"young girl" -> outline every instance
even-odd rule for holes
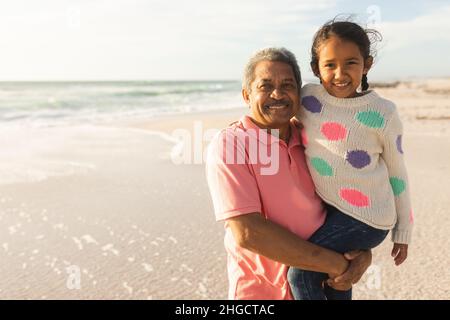
[[[330,21],[316,33],[313,41],[311,66],[322,85],[309,84],[302,88],[302,106],[297,117],[303,126],[302,137],[308,164],[318,195],[326,202],[327,216],[325,224],[313,234],[309,241],[342,253],[358,249],[370,249],[379,245],[385,238],[390,230],[394,244],[392,252],[396,265],[400,265],[406,258],[411,235],[413,220],[409,197],[409,186],[403,159],[402,138],[402,126],[395,105],[368,89],[367,74],[372,65],[373,59],[370,52],[371,42],[368,35],[380,36],[375,30],[365,30],[357,24],[349,21]],[[325,284],[330,275],[290,268],[288,278],[294,298],[302,300],[319,299],[351,299],[351,288],[346,291],[335,290]],[[357,91],[361,85],[362,91]]]

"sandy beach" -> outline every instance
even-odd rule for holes
[[[190,163],[173,163],[185,150],[178,140],[183,133],[190,132],[193,138],[187,151],[204,149],[207,144],[206,136],[238,119],[248,111],[243,107],[228,110],[167,116],[141,121],[112,122],[95,125],[81,125],[64,128],[31,128],[23,134],[23,141],[8,141],[8,129],[2,129],[1,143],[18,145],[14,154],[0,152],[0,162],[4,180],[0,187],[0,299],[227,299],[226,257],[223,242],[223,223],[215,222],[202,159],[184,153],[185,159],[191,159]],[[396,268],[390,255],[392,244],[389,239],[374,251],[373,266],[354,289],[354,299],[450,299],[450,236],[450,196],[450,79],[436,79],[404,83],[376,89],[379,94],[395,102],[404,123],[404,149],[411,187],[411,194],[415,216],[415,227],[408,259],[402,266]],[[8,175],[8,167],[11,163],[24,169]],[[33,177],[32,181],[23,182],[20,173]]]

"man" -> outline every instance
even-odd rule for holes
[[[347,289],[361,277],[371,262],[371,252],[354,252],[344,255],[307,242],[308,238],[323,224],[326,214],[320,198],[315,193],[313,183],[308,171],[297,127],[290,121],[299,108],[301,81],[300,71],[294,55],[284,48],[268,48],[258,52],[249,60],[244,73],[242,95],[250,110],[250,116],[245,116],[219,133],[210,144],[206,168],[208,183],[213,201],[216,219],[225,222],[225,245],[228,257],[229,299],[293,299],[286,277],[288,265],[300,268],[329,274],[328,284],[337,289]]]

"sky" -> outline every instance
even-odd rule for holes
[[[324,23],[339,14],[353,15],[355,21],[365,26],[377,29],[383,36],[383,41],[378,44],[375,64],[369,74],[369,81],[401,80],[415,78],[450,76],[450,1],[428,0],[365,1],[345,0],[162,0],[44,0],[37,1],[21,0],[10,1],[0,0],[0,81],[79,80],[240,80],[243,68],[250,55],[258,49],[269,46],[286,47],[297,56],[304,80],[313,78],[309,65],[311,41],[315,31]]]

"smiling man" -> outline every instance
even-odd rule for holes
[[[286,276],[288,266],[327,273],[335,280],[330,284],[337,289],[346,287],[358,281],[371,262],[371,252],[353,252],[345,255],[311,244],[306,240],[323,224],[326,213],[320,199],[317,195],[306,164],[298,129],[290,120],[298,110],[301,84],[300,70],[294,55],[284,48],[268,48],[259,51],[252,56],[245,68],[242,93],[244,99],[250,108],[250,116],[245,116],[219,133],[209,145],[206,171],[217,221],[225,221],[225,246],[228,258],[229,299],[293,299]],[[267,172],[263,170],[267,162],[264,156],[269,148],[272,162],[277,162],[277,172]],[[236,158],[246,160],[237,162]]]
[[[287,140],[289,134],[290,120],[299,108],[299,87],[300,79],[297,79],[290,65],[284,62],[267,60],[261,61],[252,67],[254,76],[249,78],[254,80],[249,84],[246,78],[245,88],[242,91],[243,97],[246,103],[250,106],[252,115],[252,121],[259,127],[279,130],[281,140]]]

